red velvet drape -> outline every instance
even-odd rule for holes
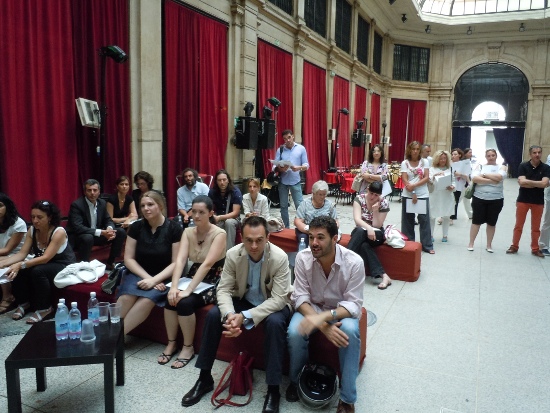
[[[275,149],[268,149],[262,151],[264,170],[265,176],[270,171],[272,166],[268,159],[274,159],[275,153],[278,147],[283,144],[281,132],[286,129],[293,129],[293,67],[292,54],[288,53],[261,40],[258,40],[258,76],[256,113],[261,117],[263,107],[267,106],[272,109],[274,108],[266,103],[268,98],[275,97],[281,101],[277,115],[276,124],[277,132],[275,142]]]
[[[340,114],[340,121],[338,135],[338,144],[339,148],[337,149],[335,167],[346,167],[350,166],[350,140],[349,119],[349,115]],[[349,82],[345,79],[337,76],[334,78],[333,97],[332,120],[332,128],[337,128],[339,110],[343,108],[350,109],[349,102]],[[334,149],[335,141],[333,143],[333,151]]]
[[[177,184],[175,178],[185,167],[192,167],[203,173],[214,174],[216,170],[223,167],[228,138],[228,114],[227,110],[228,82],[227,49],[227,26],[170,0],[164,2],[164,65],[165,109],[164,185],[169,215],[175,214]]]
[[[75,95],[100,102],[101,96],[100,84],[101,60],[97,50],[103,46],[116,45],[129,54],[129,23],[128,0],[81,0],[71,2],[73,20]],[[115,181],[121,175],[131,176],[131,131],[130,118],[129,61],[119,65],[109,57],[106,62],[106,103],[107,107],[106,132],[106,144],[102,149],[105,159],[104,192],[111,193],[116,189]],[[90,178],[100,179],[100,162],[96,150],[99,132],[94,133],[90,128],[82,127],[77,118],[76,136],[79,164],[79,181],[82,182]]]
[[[307,193],[311,192],[311,188],[312,184],[321,179],[321,172],[328,169],[329,164],[328,157],[327,129],[326,110],[326,71],[310,63],[304,61],[303,74],[303,99],[302,122],[302,129],[303,143],[307,150],[310,167],[306,174],[306,183]]]
[[[372,135],[372,139],[371,146],[380,143],[381,131],[380,107],[380,95],[376,94],[372,94],[371,97],[370,123],[370,132]]]
[[[405,149],[408,143],[413,141],[424,142],[425,115],[426,113],[426,101],[422,101],[398,99],[392,99],[391,108],[391,137],[390,142],[392,146],[390,152],[391,160],[401,161],[404,159]]]
[[[73,2],[69,0],[42,1],[1,0],[0,5],[0,51],[5,58],[0,62],[0,162],[3,171],[0,175],[1,189],[13,198],[24,217],[28,217],[30,206],[36,199],[49,199],[60,207],[62,213],[66,214],[70,203],[81,194],[81,172],[97,161],[94,148],[93,154],[78,150],[79,141],[88,139],[79,120],[74,99],[78,96],[98,100],[97,94],[82,95],[95,88],[87,89],[81,86],[99,84],[99,67],[91,63],[96,48],[106,44],[93,44],[94,39],[117,42],[122,47],[127,45],[128,31],[127,0],[110,0]],[[129,140],[124,141],[129,135],[129,115],[119,115],[129,113],[129,104],[118,96],[128,95],[127,73],[120,76],[113,95],[106,95],[110,108],[110,121],[114,128],[110,136],[117,144],[109,155],[114,163],[126,162],[129,168]],[[128,155],[116,152],[120,146],[128,149]],[[117,37],[109,37],[110,28],[116,28]],[[87,13],[79,13],[80,8],[87,8]],[[93,20],[101,14],[102,21]]]
[[[353,112],[354,126],[354,130],[356,127],[356,121],[363,121],[366,116],[366,109],[367,97],[368,93],[366,89],[356,84],[355,93],[355,107]],[[352,147],[352,164],[359,164],[363,162],[364,154],[364,150],[363,146],[359,147]],[[362,127],[366,128],[367,124]]]

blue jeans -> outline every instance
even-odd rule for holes
[[[287,185],[280,183],[278,185],[279,196],[280,200],[280,204],[281,216],[283,221],[286,228],[290,227],[288,210],[289,204],[288,194],[290,188],[291,195],[295,205],[296,211],[303,200],[302,194],[302,190],[301,183],[299,182],[294,185]]]
[[[338,348],[341,377],[341,388],[340,399],[346,403],[353,404],[357,401],[356,381],[359,371],[360,343],[360,338],[359,319],[351,318],[346,318],[341,320],[342,324],[339,328],[349,337],[349,343],[347,347]],[[303,367],[308,362],[308,351],[309,337],[302,336],[299,332],[298,327],[304,317],[301,313],[296,312],[293,316],[289,325],[287,338],[290,357],[290,369],[289,376],[292,383],[297,383],[299,375]],[[322,334],[317,331],[312,334]]]

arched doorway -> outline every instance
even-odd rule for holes
[[[472,128],[483,128],[485,131],[492,128],[498,151],[509,165],[510,176],[517,176],[517,168],[522,158],[529,85],[526,77],[520,70],[513,66],[501,63],[486,63],[474,67],[465,72],[457,82],[455,89],[453,116],[452,147],[472,147]],[[484,114],[474,116],[474,111],[488,102],[494,102],[495,107],[502,107],[505,114],[504,120],[495,114],[495,109],[486,110]]]

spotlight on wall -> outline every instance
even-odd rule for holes
[[[362,129],[363,125],[364,125],[364,121],[357,121],[356,124],[356,128],[358,129]]]
[[[252,112],[254,109],[254,104],[251,102],[246,102],[246,103],[243,109],[246,117],[250,117]]]
[[[347,108],[343,108],[339,110],[339,113],[341,113],[347,116],[348,114],[349,116],[349,110]]]
[[[470,25],[466,33],[468,35],[472,35],[473,31],[472,33],[471,27]]]
[[[263,118],[266,119],[271,119],[273,111],[273,110],[267,106],[264,106],[263,109]]]
[[[408,20],[406,14],[402,14],[402,18],[401,19],[404,24],[407,20]]]
[[[389,4],[392,5],[397,1],[395,0],[389,0]]]
[[[276,108],[277,108],[281,105],[281,101],[279,101],[276,97],[272,97],[267,100],[268,102],[269,103]]]
[[[525,23],[521,23],[521,24],[519,28],[519,32],[523,32],[527,29],[526,28],[524,24]]]
[[[128,58],[127,54],[119,47],[115,45],[111,45],[109,46],[101,47],[100,50],[100,55],[101,55],[112,58],[116,63],[121,63],[125,62]]]
[[[429,34],[431,33],[431,29],[430,25],[427,25],[426,29],[425,27],[425,31],[428,35]]]

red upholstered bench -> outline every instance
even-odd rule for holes
[[[413,241],[406,241],[404,249],[396,249],[386,245],[382,245],[376,248],[376,252],[383,266],[387,273],[392,279],[410,282],[414,282],[418,279],[420,274],[421,254],[421,244]],[[297,250],[297,245],[295,231],[292,229],[284,229],[279,232],[270,233],[269,237],[270,241],[287,252],[292,252]],[[343,234],[339,243],[343,246],[347,246],[351,237],[349,234]]]

